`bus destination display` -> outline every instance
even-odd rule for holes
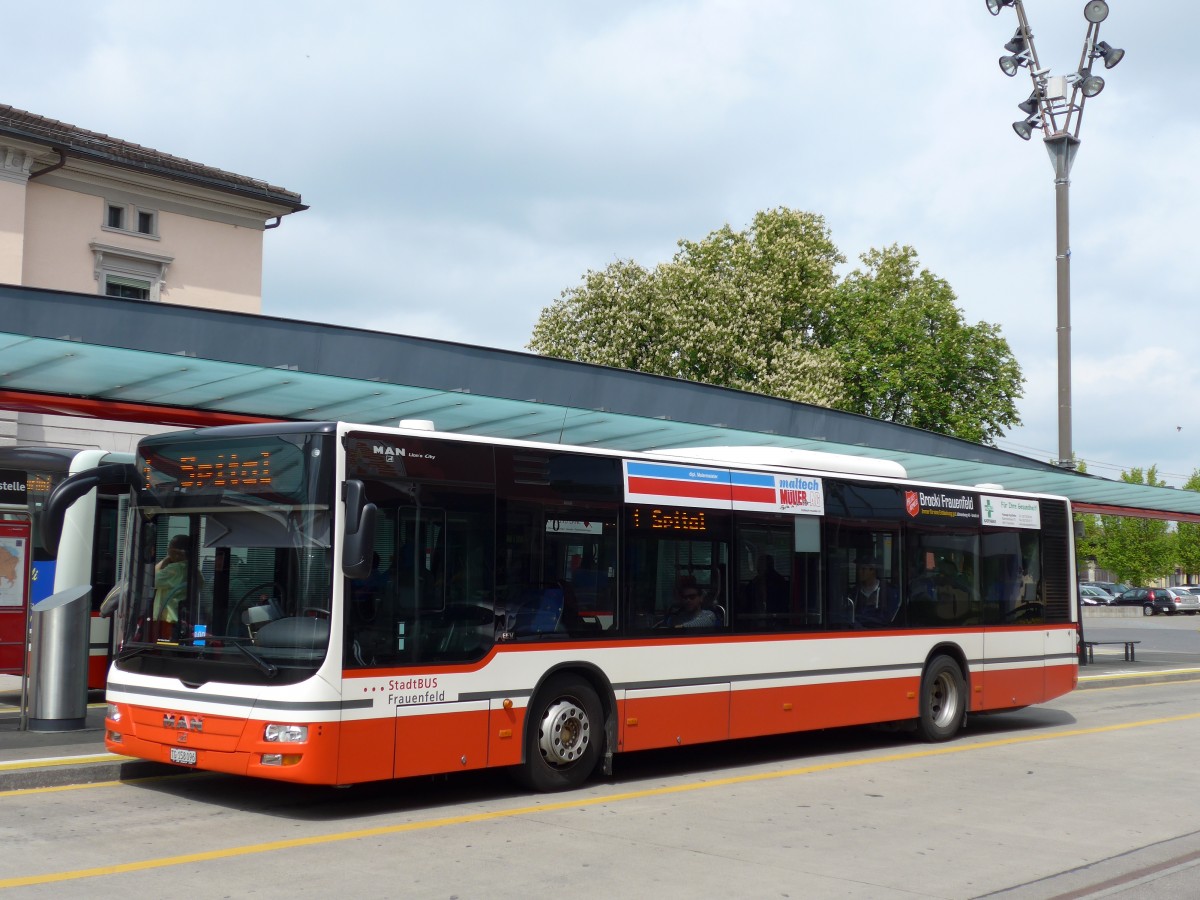
[[[649,506],[632,506],[629,510],[629,519],[631,527],[634,531],[677,532],[682,533],[703,534],[708,532],[707,514],[705,510],[682,508],[668,508]]]
[[[236,452],[193,452],[179,457],[177,462],[171,460],[171,472],[166,472],[163,466],[164,458],[148,459],[143,467],[144,485],[147,489],[163,486],[159,478],[165,474],[168,480],[173,480],[177,489],[191,493],[215,492],[231,489],[254,493],[270,489],[272,482],[272,453],[264,450],[244,456]]]

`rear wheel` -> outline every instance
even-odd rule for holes
[[[919,698],[919,716],[917,722],[917,732],[927,742],[941,742],[952,738],[962,726],[966,710],[966,694],[963,675],[957,663],[947,656],[937,656],[931,661],[923,675]]]
[[[604,741],[604,726],[602,708],[595,691],[585,679],[573,674],[553,677],[539,692],[530,708],[525,737],[525,761],[518,771],[519,780],[528,787],[543,792],[571,789],[580,786],[593,772],[600,757]]]

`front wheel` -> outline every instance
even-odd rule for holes
[[[1149,604],[1145,604],[1143,607],[1143,612],[1144,616],[1152,616],[1156,613],[1153,605]]]
[[[917,722],[917,732],[927,742],[941,742],[951,739],[962,726],[966,711],[966,694],[963,675],[957,663],[947,656],[937,656],[929,665],[923,675],[919,698],[919,716]]]
[[[600,758],[604,742],[604,724],[601,704],[593,688],[585,679],[573,674],[553,677],[539,692],[530,708],[525,731],[525,760],[518,772],[518,777],[527,787],[544,792],[572,789],[581,786],[594,770]]]

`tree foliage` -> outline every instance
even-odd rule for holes
[[[758,213],[748,231],[734,232],[728,225],[698,242],[680,241],[674,258],[650,271],[629,260],[616,261],[603,270],[587,272],[581,285],[564,291],[559,300],[542,312],[528,347],[540,354],[631,369],[774,395],[803,402],[832,405],[841,400],[837,355],[814,344],[807,335],[816,309],[828,303],[837,280],[833,269],[842,260],[820,216],[783,210]]]
[[[984,443],[1002,435],[1005,429],[1020,422],[1015,402],[1022,394],[1022,372],[998,326],[989,323],[967,324],[948,282],[919,267],[915,249],[895,245],[861,255],[865,268],[855,271],[840,283],[818,334],[823,344],[836,349],[841,360],[846,397],[840,408],[877,418]]]
[[[528,346],[536,353],[672,376],[846,410],[986,443],[1019,422],[1015,404],[1023,385],[1019,367],[996,325],[967,325],[947,283],[919,267],[914,249],[894,246],[863,254],[864,267],[839,280],[835,267],[844,262],[821,216],[781,207],[757,213],[749,229],[738,232],[727,225],[699,241],[681,240],[672,260],[649,270],[630,260],[620,260],[599,271],[592,271],[541,313]]]
[[[1176,561],[1177,543],[1167,521],[1156,519],[1110,516],[1099,516],[1100,524],[1097,559],[1101,566],[1114,574],[1119,581],[1126,581],[1135,585],[1145,585],[1153,579],[1165,577],[1173,571]],[[1158,478],[1156,465],[1146,470],[1135,468],[1121,474],[1121,480],[1128,483],[1165,487],[1166,483]]]

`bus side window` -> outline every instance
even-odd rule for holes
[[[823,627],[825,620],[822,604],[821,518],[810,515],[742,514],[737,519],[735,562],[737,570],[732,600],[734,627],[738,632],[749,633],[771,631],[809,630]]]
[[[680,620],[685,593],[699,592],[706,625],[702,628],[686,628],[671,632],[711,633],[715,629],[726,629],[729,625],[727,574],[730,554],[730,515],[709,511],[647,509],[638,506],[627,513],[626,586],[632,617],[631,627],[636,631],[662,633],[666,630],[654,628]]]
[[[908,536],[909,549],[907,575],[910,579],[907,589],[909,608],[909,624],[924,627],[957,626],[978,624],[982,621],[983,613],[978,586],[979,533],[975,531],[954,531],[947,529],[924,532],[913,529]]]

